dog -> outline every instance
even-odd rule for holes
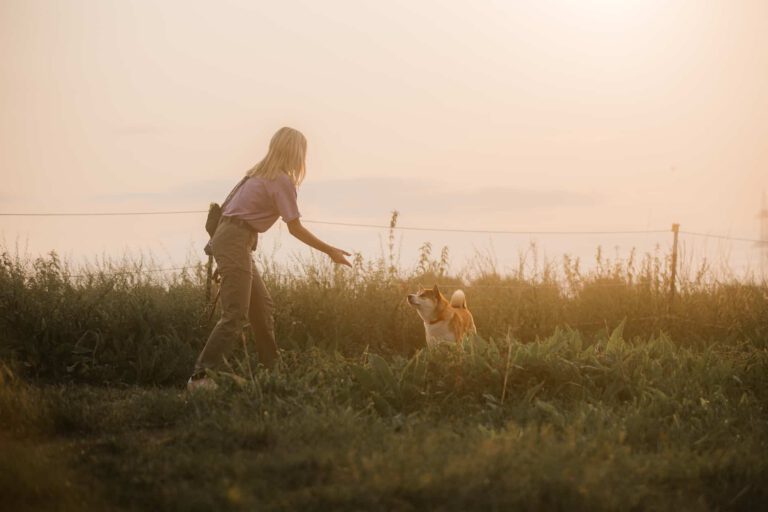
[[[457,290],[453,293],[449,302],[442,294],[436,284],[432,289],[420,289],[418,293],[407,295],[407,301],[417,312],[424,322],[426,334],[426,342],[428,347],[433,347],[441,343],[458,343],[466,336],[477,332],[472,315],[467,307],[465,293],[461,290]]]

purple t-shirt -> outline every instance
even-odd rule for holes
[[[257,176],[246,179],[227,199],[222,207],[222,215],[234,217],[247,221],[257,232],[262,233],[268,230],[280,216],[287,223],[300,217],[297,202],[297,190],[290,178],[285,174],[280,174],[276,179],[270,180]]]

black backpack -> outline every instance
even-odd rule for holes
[[[210,203],[207,218],[205,224],[205,229],[208,234],[210,238],[212,238],[220,221],[222,213],[222,207],[217,203]]]

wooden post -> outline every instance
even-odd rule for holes
[[[208,261],[206,267],[207,272],[206,287],[206,301],[207,303],[211,301],[212,275],[213,273],[212,267],[213,265],[213,256],[208,255]]]
[[[678,243],[679,229],[680,225],[676,223],[672,224],[673,242],[671,258],[670,292],[668,310],[671,311],[675,299],[676,291],[677,268],[678,250]]]

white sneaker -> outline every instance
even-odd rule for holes
[[[217,383],[212,379],[206,376],[193,380],[191,376],[187,383],[187,391],[192,392],[198,390],[203,390],[212,391],[217,389],[218,387]]]

